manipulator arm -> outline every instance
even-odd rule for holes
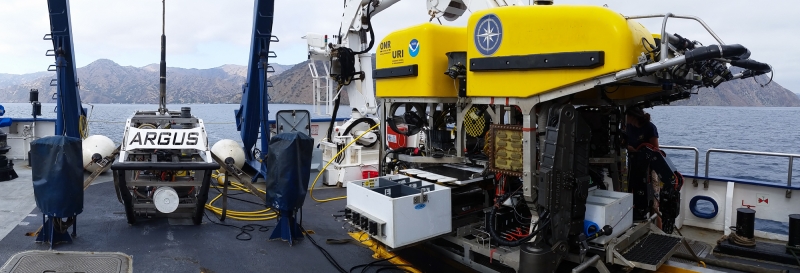
[[[662,230],[666,233],[671,234],[675,225],[675,218],[679,215],[680,211],[681,196],[680,191],[684,182],[683,177],[668,157],[661,151],[650,145],[645,144],[638,150],[643,153],[644,157],[649,164],[651,170],[655,171],[663,185],[659,194],[659,210],[661,214],[662,222]]]

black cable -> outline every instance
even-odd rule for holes
[[[304,231],[307,230],[301,226],[303,225],[298,225],[302,231],[304,235],[316,248],[320,250],[320,251],[331,264],[332,265],[336,268],[338,272],[343,273],[348,273],[344,268],[339,265],[337,261],[332,257],[330,253],[319,245],[309,234]]]
[[[248,224],[243,226],[239,226],[213,221],[207,214],[204,210],[203,214],[206,218],[206,219],[212,223],[223,226],[239,229],[240,233],[236,235],[235,239],[242,241],[248,241],[252,239],[252,234],[249,232],[255,232],[257,227],[259,232],[265,232],[269,231],[272,226],[269,226],[257,224]]]
[[[377,124],[374,119],[366,117],[363,117],[356,120],[347,127],[344,131],[342,135],[346,135],[349,134],[352,129],[357,125],[363,123],[367,123],[370,129],[371,128]],[[368,145],[363,145],[363,146],[368,148],[372,147],[376,144],[377,144],[380,138],[381,137],[377,137],[375,142],[373,142]]]
[[[340,100],[341,94],[338,94],[334,100],[334,105],[333,112],[327,133],[327,138],[329,142],[332,142],[332,133],[335,123],[335,121],[338,116],[338,111],[340,103]]]
[[[356,55],[366,53],[370,51],[373,48],[375,39],[374,31],[371,22],[371,18],[372,14],[374,11],[374,6],[370,12],[370,6],[373,4],[374,0],[371,0],[368,5],[367,8],[368,12],[367,17],[367,22],[368,28],[370,32],[370,42],[368,48],[363,51],[353,53]]]
[[[507,193],[501,196],[497,201],[495,205],[493,205],[489,215],[488,223],[486,223],[486,227],[487,231],[493,240],[494,239],[499,245],[504,246],[515,247],[520,245],[529,240],[535,236],[543,229],[549,224],[549,215],[544,212],[537,222],[538,228],[533,231],[525,237],[514,241],[509,241],[505,240],[502,236],[498,235],[496,230],[494,228],[494,223],[496,220],[497,208],[507,199],[514,195],[516,191],[511,193]],[[542,225],[538,225],[541,221],[545,221]]]
[[[243,193],[236,193],[234,194],[228,194],[228,198],[239,201],[257,205],[264,207],[265,207],[265,204],[253,202],[253,201],[246,200],[238,198],[231,196],[232,195],[238,195]],[[222,193],[219,188],[214,188],[220,193]]]
[[[367,268],[381,262],[389,261],[390,260],[397,257],[398,256],[394,256],[387,258],[378,260],[365,264],[358,265],[351,267],[349,271],[347,272],[352,273],[355,269],[360,268],[365,268],[361,271],[364,272],[365,272]]]

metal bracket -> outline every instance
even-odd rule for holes
[[[786,192],[785,196],[787,197],[785,198],[791,198],[792,194],[792,190],[791,189],[787,189]]]
[[[429,201],[428,196],[427,194],[426,196],[427,189],[425,188],[420,188],[420,195],[416,196],[414,196],[413,201],[414,204],[426,203]]]
[[[635,268],[635,264],[634,264],[623,257],[618,251],[614,250],[612,250],[614,257],[632,268]]]

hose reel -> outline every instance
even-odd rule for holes
[[[420,132],[426,124],[426,105],[419,103],[400,103],[391,105],[390,112],[391,116],[386,121],[389,127],[395,132],[407,136],[413,136]],[[398,115],[398,109],[403,111],[402,115]]]

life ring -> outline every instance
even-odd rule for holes
[[[707,219],[711,219],[715,217],[718,213],[719,209],[717,202],[712,198],[707,196],[697,195],[690,200],[689,207],[690,210],[693,215],[699,218]],[[714,209],[713,213],[702,212],[697,209],[697,202],[702,200],[707,201],[712,204]]]

